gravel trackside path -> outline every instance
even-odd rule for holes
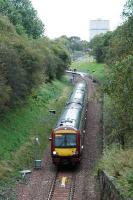
[[[86,130],[84,140],[84,146],[81,164],[77,167],[75,171],[76,177],[76,182],[74,196],[74,200],[100,200],[99,194],[98,192],[98,188],[96,184],[96,180],[93,173],[94,168],[96,163],[100,157],[102,150],[102,135],[101,126],[102,128],[101,121],[101,104],[99,101],[97,94],[96,88],[97,86],[90,79],[86,78],[88,83],[89,97],[88,109],[86,123]],[[53,165],[51,161],[49,147],[45,152],[44,158],[43,161],[43,166],[41,170],[33,170],[31,176],[29,183],[27,184],[18,183],[16,188],[17,194],[17,200],[47,200],[48,194],[53,180],[56,172],[56,168]]]
[[[93,82],[89,80],[88,88],[89,92],[89,98],[87,115],[86,126],[86,130],[84,140],[84,145],[83,156],[81,164],[79,167],[76,178],[76,183],[75,196],[74,200],[98,200],[100,199],[98,189],[94,175],[94,171],[95,165],[98,160],[100,157],[102,150],[102,134],[101,113],[101,103],[99,103],[99,98],[96,91],[96,87]]]
[[[28,184],[23,184],[21,183],[17,185],[17,200],[42,200],[47,199],[48,193],[50,189],[51,183],[55,175],[56,168],[55,170],[55,168],[52,164],[50,156],[50,152],[49,147],[45,152],[45,154],[42,165],[42,169],[40,170],[32,170],[32,174]]]

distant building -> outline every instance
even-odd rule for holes
[[[90,36],[90,40],[95,36],[100,34],[103,33],[107,33],[105,32],[109,31],[109,22],[111,21],[107,20],[104,20],[99,19],[95,20],[90,20],[90,26],[89,30]]]

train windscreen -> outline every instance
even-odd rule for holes
[[[72,148],[76,147],[76,134],[56,134],[55,137],[55,147],[58,148],[71,148],[74,147]]]

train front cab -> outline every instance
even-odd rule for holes
[[[65,129],[53,130],[51,140],[51,154],[53,162],[55,165],[62,164],[67,164],[72,163],[70,164],[75,164],[80,162],[81,154],[81,146],[80,135],[80,131],[78,131],[74,129],[66,128],[67,129],[63,128]]]

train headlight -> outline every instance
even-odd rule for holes
[[[78,155],[78,151],[76,151],[72,154],[74,155]]]
[[[56,155],[57,154],[56,151],[53,151],[53,155]]]

